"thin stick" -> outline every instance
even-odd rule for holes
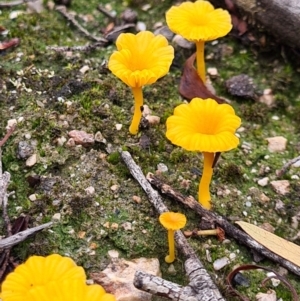
[[[70,22],[82,33],[88,38],[97,42],[102,43],[105,45],[109,42],[107,40],[101,37],[97,37],[91,34],[84,28],[80,25],[73,15],[68,12],[66,7],[62,5],[60,6],[56,6],[56,8],[54,9],[60,13]]]
[[[9,8],[11,7],[20,5],[25,4],[28,2],[34,2],[39,0],[14,0],[16,1],[4,2],[0,2],[0,8]]]
[[[158,281],[150,275],[138,272],[136,273],[134,281],[136,287],[156,295],[163,296],[172,300],[194,300],[221,301],[225,301],[215,284],[194,251],[190,246],[181,231],[176,231],[175,237],[176,245],[181,252],[187,259],[185,262],[185,269],[190,281],[188,286],[184,287],[175,294],[172,293],[173,291],[165,280],[161,279]],[[155,191],[145,177],[140,168],[134,161],[129,152],[125,151],[120,151],[121,157],[132,175],[138,182],[146,193],[150,202],[160,214],[164,212],[169,211],[157,191]],[[174,284],[175,289],[182,288],[176,284]]]
[[[175,190],[170,186],[164,183],[158,178],[153,175],[150,172],[147,176],[147,180],[154,186],[158,188],[162,193],[182,203],[194,211],[198,214],[204,219],[224,229],[226,234],[236,239],[239,243],[243,244],[259,253],[273,261],[278,263],[286,268],[290,271],[299,276],[300,276],[300,267],[287,260],[276,254],[267,249],[247,234],[234,226],[223,217],[218,215],[214,212],[205,209],[191,196],[186,197],[179,192]]]
[[[300,161],[300,156],[297,157],[293,159],[292,159],[285,164],[284,165],[281,170],[278,171],[277,176],[279,178],[283,176],[283,174],[285,174],[290,166],[295,163],[299,161]]]
[[[49,222],[35,227],[24,230],[6,238],[0,240],[0,250],[3,249],[8,249],[17,244],[23,241],[29,236],[41,230],[49,227],[53,225],[53,222]]]
[[[103,42],[97,42],[93,44],[91,44],[80,46],[72,46],[74,47],[68,46],[47,46],[46,49],[48,50],[52,50],[58,52],[78,51],[81,52],[89,52],[94,50],[98,48],[102,48],[105,46]]]

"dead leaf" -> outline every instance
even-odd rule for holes
[[[201,79],[198,74],[196,69],[194,67],[195,55],[194,53],[191,57],[186,60],[183,71],[179,86],[179,92],[181,96],[188,100],[190,100],[196,97],[199,97],[203,99],[210,98],[216,100],[219,104],[226,103],[226,101],[210,92]]]
[[[241,221],[236,222],[245,232],[262,245],[271,251],[291,262],[300,267],[300,246],[297,245],[280,237],[265,230],[254,225]]]

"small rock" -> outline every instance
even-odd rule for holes
[[[265,202],[269,202],[270,200],[270,198],[268,197],[263,193],[259,196],[261,201],[265,203]]]
[[[37,160],[37,154],[34,154],[32,155],[27,159],[25,165],[26,163],[26,166],[30,167],[36,164]]]
[[[234,76],[230,79],[226,80],[225,85],[229,93],[234,96],[244,97],[246,98],[255,99],[257,98],[257,94],[255,90],[255,87],[253,83],[253,79],[248,76],[249,75],[243,74],[239,74],[241,75]]]
[[[250,282],[248,278],[247,278],[241,273],[239,272],[233,277],[232,282],[235,286],[239,286],[248,287],[250,286]]]
[[[88,146],[94,144],[94,136],[93,134],[89,134],[84,131],[78,130],[73,130],[68,133],[69,137],[74,139],[75,144],[83,145],[84,146]]]
[[[147,28],[145,23],[140,21],[139,20],[136,24],[136,29],[138,32],[142,31],[146,31]]]
[[[84,66],[82,68],[81,67],[79,71],[81,74],[85,74],[90,68],[90,67],[86,65]]]
[[[218,271],[219,270],[221,269],[230,263],[230,261],[227,257],[223,257],[214,261],[213,266],[214,270]]]
[[[116,184],[113,185],[109,188],[114,192],[116,192],[119,188],[120,186]]]
[[[75,141],[73,138],[71,138],[67,141],[66,146],[70,148],[71,147],[75,147],[76,146]]]
[[[269,107],[272,107],[274,105],[275,99],[274,101],[274,96],[271,89],[267,88],[269,89],[264,89],[263,93],[264,94],[260,96],[259,99],[260,102],[265,104]]]
[[[132,198],[134,202],[136,202],[138,204],[142,203],[141,202],[141,198],[138,196],[134,195]]]
[[[175,44],[181,47],[182,48],[186,49],[190,49],[190,50],[195,48],[195,43],[193,43],[187,40],[181,36],[179,35],[175,35],[172,41]]]
[[[106,144],[106,139],[105,139],[100,131],[98,131],[97,133],[96,131],[95,138],[94,136],[95,141],[100,142]]]
[[[55,213],[52,218],[53,221],[60,221],[61,217],[61,214],[59,213]]]
[[[11,119],[7,121],[6,131],[7,130],[8,130],[12,127],[17,125],[17,120],[15,119]]]
[[[265,177],[257,181],[258,185],[262,186],[263,187],[267,185],[269,180],[269,178],[267,177]]]
[[[123,125],[121,124],[116,124],[115,126],[117,131],[120,131],[121,130]]]
[[[132,224],[130,222],[126,222],[121,225],[124,230],[127,231],[132,231]]]
[[[146,117],[147,116],[151,114],[152,112],[148,105],[143,105],[142,116]]]
[[[290,184],[288,180],[275,180],[277,181],[273,181],[270,183],[272,187],[275,191],[277,193],[281,195],[285,195],[285,194],[289,193],[289,188]]]
[[[271,233],[274,233],[275,229],[272,225],[266,222],[264,223],[259,227]]]
[[[209,68],[207,70],[208,75],[212,78],[217,78],[219,74],[218,75],[218,71],[217,68],[213,67]]]
[[[174,265],[172,264],[170,264],[168,268],[168,273],[172,275],[175,275],[177,271],[176,270]]]
[[[108,257],[112,259],[119,258],[119,252],[116,250],[109,250],[108,253]]]
[[[285,213],[285,207],[284,203],[280,200],[276,200],[275,208],[275,212],[276,211],[279,213]]]
[[[124,259],[113,258],[112,262],[108,265],[106,269],[98,273],[91,273],[91,277],[94,281],[98,283],[107,291],[115,295],[116,300],[121,301],[136,301],[140,300],[147,301],[151,301],[153,296],[149,293],[141,291],[134,287],[133,282],[134,276],[137,270],[142,271],[157,276],[161,276],[161,273],[158,259],[154,258],[139,258],[128,261]]]
[[[62,137],[57,138],[57,143],[59,146],[63,146],[66,141],[67,141],[66,137],[62,136]]]
[[[112,230],[117,230],[119,227],[120,226],[116,223],[112,223],[110,227]]]
[[[129,8],[125,9],[121,15],[121,19],[126,23],[136,23],[138,19],[138,13],[135,11]]]
[[[30,194],[32,195],[28,195],[30,196],[28,197],[30,201],[36,201],[37,197],[36,198],[36,194]]]
[[[148,115],[145,117],[148,121],[149,125],[156,125],[160,123],[160,117],[152,115]]]
[[[273,287],[277,287],[280,283],[280,280],[277,278],[271,278],[271,282],[273,286]],[[269,277],[275,277],[273,276],[277,277],[275,276],[277,275],[272,272],[268,272],[267,275]]]
[[[285,150],[286,148],[287,143],[287,139],[281,136],[278,136],[274,137],[266,138],[266,139],[268,142],[268,150],[271,152],[281,152]]]
[[[157,166],[158,171],[161,172],[167,172],[168,171],[168,167],[163,163],[159,163]]]
[[[205,250],[206,254],[206,258],[208,262],[212,262],[212,259],[210,251],[207,249]]]
[[[18,158],[25,159],[29,158],[34,152],[34,147],[26,141],[21,141],[18,143],[17,156]]]
[[[85,190],[88,195],[93,195],[95,192],[95,188],[92,186],[90,186],[85,189]]]
[[[261,293],[261,292],[256,295],[256,300],[259,301],[276,301],[277,299],[276,292],[273,290],[268,290],[268,292],[266,293]]]

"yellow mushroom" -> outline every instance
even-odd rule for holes
[[[184,227],[186,223],[186,217],[184,214],[172,212],[164,212],[159,216],[159,220],[163,227],[167,229],[168,231],[168,235],[169,253],[170,254],[165,257],[165,261],[168,263],[172,263],[175,259],[175,244],[174,237],[175,231],[180,229]]]
[[[222,9],[214,9],[213,5],[207,1],[200,0],[193,3],[189,1],[184,2],[178,6],[173,6],[166,12],[166,21],[169,27],[172,31],[188,40],[196,43],[196,49],[197,51],[196,58],[198,74],[204,83],[206,83],[204,53],[204,43],[227,35],[232,28],[231,18],[228,12]]]
[[[126,84],[131,88],[133,93],[135,102],[133,118],[129,129],[130,133],[134,135],[138,133],[139,125],[142,113],[141,112],[141,108],[143,105],[143,96],[142,87],[154,83],[160,78],[167,74],[171,65],[174,55],[174,50],[172,46],[168,45],[168,41],[164,36],[160,35],[155,36],[154,34],[148,31],[142,31],[135,35],[130,33],[124,33],[119,36],[116,42],[117,50],[111,55],[108,63],[108,67],[114,75],[121,79]]]
[[[233,107],[227,104],[218,104],[215,100],[208,98],[209,99],[193,98],[190,103],[177,106],[174,110],[174,114],[168,118],[166,123],[167,127],[166,137],[174,144],[180,146],[189,151],[199,151],[203,153],[204,160],[202,176],[200,182],[198,195],[200,204],[207,209],[211,209],[211,198],[209,188],[213,172],[213,164],[216,153],[227,151],[237,147],[239,140],[235,133],[236,129],[241,125],[241,119],[235,113]]]

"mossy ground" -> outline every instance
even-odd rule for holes
[[[168,165],[168,173],[163,175],[169,183],[186,195],[197,195],[199,176],[197,168],[201,171],[201,155],[185,151],[174,146],[165,138],[165,121],[176,105],[183,102],[177,93],[181,70],[174,66],[169,74],[151,86],[144,89],[145,103],[149,105],[154,114],[161,117],[160,125],[143,131],[150,139],[150,146],[143,150],[138,143],[142,133],[133,137],[127,132],[131,118],[132,96],[129,89],[109,72],[103,63],[107,60],[114,49],[114,45],[88,53],[74,53],[69,57],[46,50],[46,46],[58,45],[63,46],[83,45],[89,42],[57,12],[46,10],[40,14],[24,14],[13,20],[8,17],[12,9],[3,9],[0,18],[0,24],[9,30],[8,38],[19,37],[22,43],[15,49],[0,53],[0,110],[1,114],[0,131],[3,137],[7,120],[14,118],[20,121],[15,132],[3,148],[3,168],[11,173],[12,179],[9,189],[17,192],[9,202],[9,213],[12,220],[22,214],[30,215],[30,227],[50,220],[55,213],[61,213],[61,220],[49,230],[36,235],[13,248],[13,256],[21,261],[33,254],[46,255],[53,252],[70,255],[89,272],[102,270],[108,262],[106,255],[108,250],[117,248],[123,257],[159,257],[164,278],[182,284],[187,283],[183,267],[184,259],[180,257],[174,264],[177,273],[171,275],[163,258],[167,250],[166,233],[159,224],[157,212],[153,209],[139,185],[134,181],[116,151],[121,147],[128,150],[144,172],[155,172],[158,162]],[[215,212],[226,216],[260,224],[267,222],[275,227],[275,233],[288,239],[294,236],[299,230],[290,227],[291,219],[300,209],[299,180],[290,177],[299,173],[299,169],[291,168],[284,177],[292,182],[290,194],[283,197],[276,194],[269,186],[261,187],[257,184],[257,179],[267,175],[271,179],[276,179],[276,172],[285,162],[299,155],[300,77],[295,65],[285,60],[277,50],[270,50],[267,54],[254,52],[232,37],[221,39],[217,45],[207,44],[207,53],[220,53],[223,47],[232,47],[232,55],[216,55],[207,62],[207,67],[217,67],[220,75],[213,83],[220,95],[227,97],[223,82],[234,75],[245,73],[252,77],[259,89],[272,88],[277,103],[272,109],[261,103],[231,98],[237,113],[242,119],[243,132],[239,132],[241,143],[239,149],[223,154],[216,170],[211,188]],[[201,238],[188,240],[225,294],[224,278],[234,265],[252,262],[250,251],[233,241],[228,245],[220,244],[215,238]],[[156,1],[146,12],[141,9],[145,1],[110,1],[111,6],[119,13],[131,4],[138,11],[140,19],[151,31],[155,22],[164,22],[164,10],[171,6],[171,1]],[[67,133],[72,129],[83,130],[89,133],[101,132],[106,141],[87,148],[58,146],[57,138],[68,137]],[[107,25],[108,20],[96,10],[99,1],[75,1],[71,8],[79,14],[93,14],[94,20],[88,23],[81,21],[94,35],[99,34],[99,30]],[[38,161],[33,167],[26,167],[24,160],[18,159],[16,153],[18,142],[26,139],[35,143]],[[205,258],[204,245],[210,249],[213,260],[236,251],[238,257],[220,272],[215,272]],[[266,139],[275,136],[283,136],[288,139],[287,150],[281,153],[268,153]],[[170,200],[165,200],[169,210],[184,212],[188,218],[187,230],[197,228],[199,219],[195,214]],[[259,288],[257,280],[263,277],[261,272],[254,272],[249,276],[252,286],[243,292],[253,299]],[[31,175],[42,176],[45,186],[30,187],[26,178]],[[289,210],[280,215],[274,211],[275,203],[280,198]],[[291,300],[291,295],[281,286],[276,292],[284,301]],[[289,273],[288,278],[300,293],[299,279]],[[257,196],[264,192],[271,200],[263,204]],[[85,190],[89,186],[95,187],[95,195],[89,196]],[[243,142],[251,143],[251,150],[247,151],[241,147]],[[86,64],[91,69],[82,75],[79,70]],[[126,222],[130,222],[133,230],[126,230],[121,226]],[[188,187],[181,187],[182,178],[191,181]],[[119,224],[117,230],[107,226],[107,222]],[[141,198],[141,203],[135,203],[132,198],[135,194]],[[217,192],[229,189],[231,194],[223,196]],[[27,197],[34,193],[38,199],[32,202]],[[276,268],[274,264],[266,260],[262,264]],[[252,207],[245,207],[245,201],[251,199]],[[120,131],[116,131],[115,124],[124,124]],[[111,191],[112,185],[118,185],[118,190]],[[113,153],[106,152],[109,144]],[[49,190],[44,187],[53,184]],[[5,232],[1,223],[1,233]]]

